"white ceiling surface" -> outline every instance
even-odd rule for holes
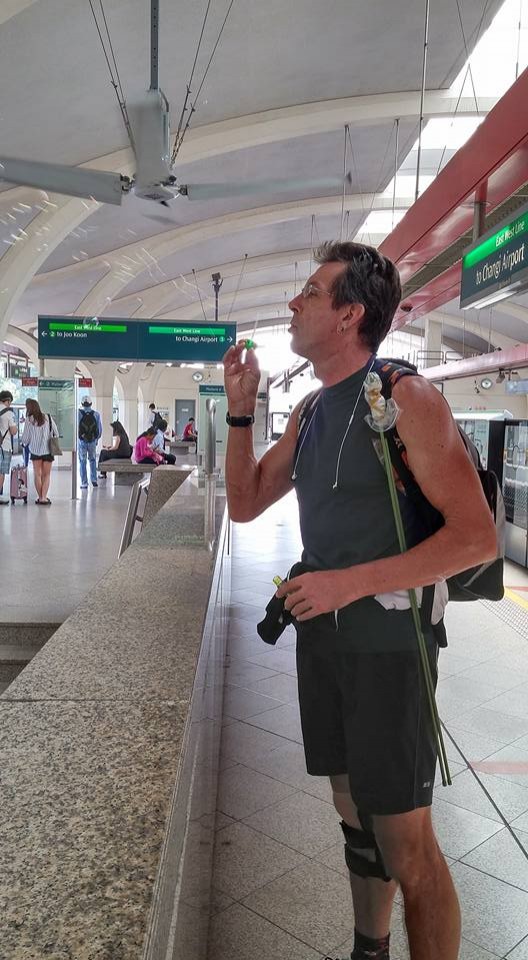
[[[233,312],[281,303],[277,286],[293,291],[292,251],[306,251],[315,242],[337,236],[341,228],[339,190],[299,190],[198,203],[180,197],[167,209],[129,196],[122,207],[99,207],[58,244],[47,224],[61,198],[50,196],[49,214],[34,206],[44,200],[39,192],[0,185],[0,239],[0,288],[7,284],[27,227],[37,227],[40,252],[50,249],[38,276],[29,280],[9,322],[33,328],[37,313],[82,313],[82,304],[131,243],[156,250],[156,239],[165,232],[247,210],[277,205],[275,221],[202,240],[195,234],[190,242],[115,287],[103,311],[108,315],[139,315],[145,290],[158,305],[158,315],[194,307],[202,311],[195,292],[179,278],[201,270],[200,290],[211,296],[210,276],[220,264],[230,266],[220,301],[229,311],[243,261],[283,252],[285,262],[244,273]],[[385,6],[382,31],[377,6],[353,0],[267,0],[236,0],[198,103],[192,128],[300,104],[420,89],[424,0],[394,0]],[[9,0],[10,20],[0,16],[0,86],[11,95],[3,97],[0,115],[0,154],[72,164],[87,163],[127,147],[127,139],[87,0]],[[179,182],[228,181],[297,177],[342,176],[344,134],[341,128],[200,158],[177,169]],[[181,0],[176,4],[161,0],[160,82],[171,104],[171,124],[175,131],[206,5],[205,0]],[[129,104],[149,85],[149,0],[103,0],[123,87]],[[394,173],[394,122],[397,104],[388,108],[385,121],[351,126],[348,165],[353,176],[347,194],[382,192]],[[455,0],[432,4],[427,69],[427,90],[447,88],[466,59]],[[228,0],[213,0],[193,88],[199,83],[228,6]],[[291,220],[280,213],[279,204],[335,195],[335,213],[312,217],[308,202]],[[471,50],[486,0],[464,0],[462,8],[466,37]],[[417,115],[400,121],[399,157],[402,161],[416,137]],[[370,209],[367,198],[364,210],[354,208],[347,217],[346,228],[353,237]],[[484,31],[501,2],[488,2],[480,32]],[[437,157],[424,150],[424,171],[435,166]],[[309,260],[299,260],[298,274],[308,274]],[[166,289],[173,279],[181,288]],[[162,284],[158,298],[151,289]],[[111,267],[102,262],[110,254]]]

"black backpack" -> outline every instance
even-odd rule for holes
[[[88,443],[95,441],[98,437],[97,421],[93,411],[84,411],[79,422],[78,435],[80,439]]]
[[[495,521],[498,544],[498,555],[496,559],[458,573],[447,579],[450,600],[461,601],[484,599],[496,601],[504,597],[503,572],[506,521],[504,504],[498,479],[494,472],[483,468],[478,451],[464,431],[457,425],[469,456],[477,470],[486,500]],[[427,536],[431,536],[443,526],[445,521],[442,515],[426,498],[407,465],[405,458],[405,448],[395,429],[385,431],[393,466],[407,495],[415,507]],[[380,377],[382,384],[382,395],[389,400],[394,386],[403,375],[418,375],[417,367],[403,360],[377,359],[372,368]],[[307,396],[299,411],[297,451],[299,449],[299,439],[309,420],[318,400],[320,391],[315,391]]]

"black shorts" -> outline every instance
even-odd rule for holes
[[[352,798],[361,812],[380,815],[398,814],[431,804],[436,766],[436,751],[411,611],[386,611],[374,598],[366,598],[338,613],[343,625],[337,631],[333,613],[297,624],[297,661],[300,707],[307,770],[311,775],[324,776],[348,774]],[[426,632],[426,639],[433,678],[436,686],[438,645],[431,632]]]
[[[54,462],[54,455],[50,454],[38,455],[30,454],[31,460],[33,461]]]

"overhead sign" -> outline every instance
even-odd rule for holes
[[[528,288],[528,206],[513,219],[509,219],[480,238],[467,251],[462,260],[462,270],[460,308],[464,309],[471,307],[482,307],[519,293]]]
[[[79,378],[78,383],[79,388],[92,388],[93,384],[93,382],[92,378]]]
[[[150,321],[139,321],[117,318],[38,316],[38,331],[39,357],[98,360],[180,362],[219,362],[230,345],[236,341],[236,324],[199,325],[174,321],[163,324]]]
[[[97,359],[111,359],[119,361],[134,360],[138,359],[138,345],[137,324],[130,320],[90,317],[67,318],[63,317],[38,316],[38,330],[39,358]]]
[[[230,324],[199,325],[180,323],[173,324],[147,323],[139,322],[139,359],[155,361],[219,362],[231,344],[236,342],[236,325]]]
[[[38,387],[38,377],[21,377],[21,387]]]

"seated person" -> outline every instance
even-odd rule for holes
[[[138,437],[134,446],[133,458],[136,463],[148,463],[158,465],[164,462],[162,455],[153,448],[152,444],[157,432],[156,428],[150,426],[145,432]]]
[[[160,454],[166,463],[174,465],[176,461],[175,455],[169,453],[165,453],[164,447],[165,445],[165,432],[167,429],[167,421],[163,419],[158,422],[156,435],[152,443],[152,448]]]
[[[198,435],[195,426],[195,421],[193,417],[190,417],[184,429],[182,439],[186,441],[189,441],[197,443],[197,439]]]
[[[108,460],[116,458],[121,459],[130,459],[132,454],[132,449],[127,432],[118,419],[110,424],[113,434],[113,440],[112,445],[103,447],[100,453],[98,466],[101,471],[101,464]],[[100,476],[105,477],[106,473],[101,473]]]

